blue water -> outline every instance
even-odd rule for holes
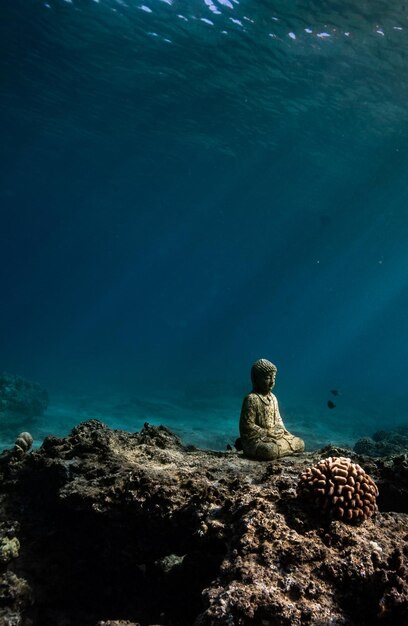
[[[95,415],[115,426],[138,428],[144,419],[173,426],[200,444],[223,447],[227,438],[234,439],[242,396],[250,389],[249,370],[254,359],[265,357],[278,364],[276,393],[289,426],[312,445],[331,439],[340,442],[407,420],[408,192],[408,14],[404,3],[374,2],[193,0],[3,0],[0,9],[0,213],[0,369],[41,383],[50,393],[51,407],[40,422],[28,425],[38,439],[49,432],[64,432],[70,424]],[[332,388],[340,390],[335,409],[326,407]]]

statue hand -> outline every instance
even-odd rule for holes
[[[282,427],[278,426],[273,429],[269,431],[268,432],[268,436],[275,438],[280,437],[282,437],[285,433],[285,429]]]

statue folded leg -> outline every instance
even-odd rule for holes
[[[288,433],[284,433],[286,434],[279,438],[271,437],[263,437],[259,439],[253,439],[249,441],[242,440],[242,442],[245,455],[251,458],[261,460],[275,460],[284,456],[288,456],[304,450],[304,444],[303,440]]]

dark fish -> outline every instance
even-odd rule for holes
[[[342,394],[336,389],[333,389],[329,391],[335,396],[338,396]]]
[[[335,405],[330,399],[327,403],[328,408],[332,409],[335,408],[336,405]]]

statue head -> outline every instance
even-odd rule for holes
[[[251,372],[251,378],[253,386],[253,391],[267,394],[274,387],[277,370],[276,366],[268,360],[264,359],[259,359],[252,365]]]

